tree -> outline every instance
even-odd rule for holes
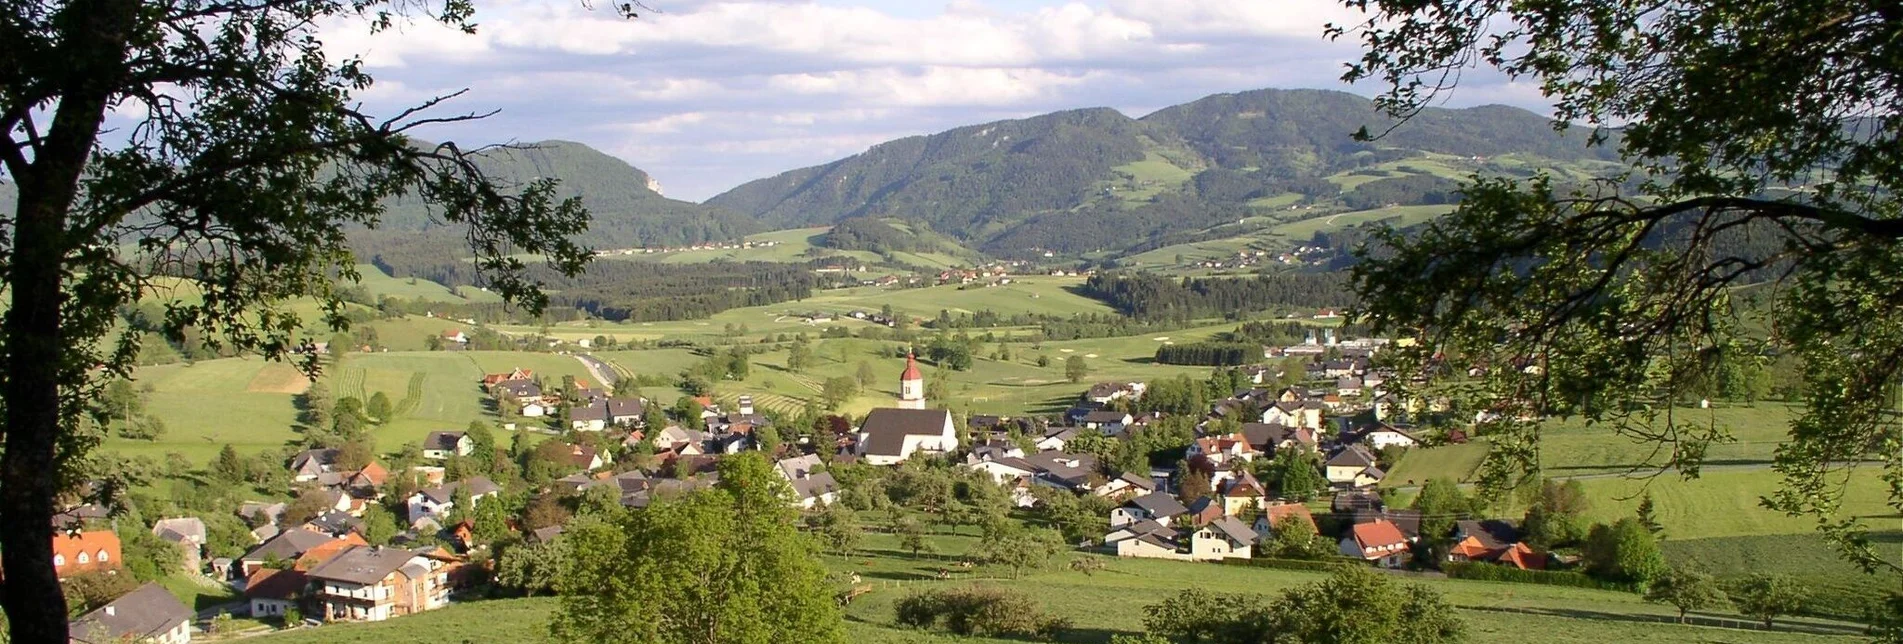
[[[1293,450],[1282,450],[1276,455],[1275,464],[1281,475],[1277,484],[1277,493],[1284,498],[1300,502],[1311,500],[1320,492],[1329,486],[1313,456]]]
[[[495,580],[502,585],[512,587],[531,597],[540,592],[551,592],[555,590],[562,562],[565,556],[562,539],[532,544],[514,544],[503,550],[497,560]]]
[[[1648,489],[1643,496],[1636,512],[1636,518],[1651,533],[1662,536],[1663,526],[1657,521],[1654,500]]]
[[[1179,467],[1180,477],[1178,495],[1180,501],[1186,505],[1213,493],[1211,481],[1214,468],[1207,459],[1198,458],[1194,460],[1185,460]]]
[[[787,486],[763,455],[747,452],[721,459],[718,485],[675,499],[660,499],[641,512],[626,513],[613,522],[578,520],[562,537],[570,551],[556,584],[564,593],[550,629],[556,640],[572,642],[630,641],[659,643],[780,642],[844,642],[843,619],[812,542],[796,530],[796,512],[789,507]]]
[[[1644,595],[1645,601],[1673,605],[1678,611],[1678,621],[1683,624],[1687,612],[1693,610],[1709,610],[1723,607],[1728,604],[1726,595],[1711,576],[1691,569],[1675,569],[1654,581]]]
[[[1806,590],[1787,574],[1753,574],[1738,589],[1731,599],[1741,612],[1761,620],[1766,629],[1770,629],[1776,617],[1794,613],[1802,608],[1807,594]]]
[[[1424,541],[1430,544],[1443,544],[1451,537],[1456,520],[1471,514],[1472,503],[1451,478],[1433,478],[1426,482],[1415,500],[1414,509],[1420,512],[1421,517],[1419,533]]]
[[[1526,513],[1523,525],[1526,541],[1542,548],[1550,548],[1577,543],[1587,535],[1583,515],[1589,506],[1583,484],[1576,480],[1561,482],[1549,479],[1542,482],[1538,498]]]
[[[665,409],[658,403],[652,402],[644,406],[642,417],[642,428],[650,435],[667,427],[668,423]],[[695,411],[696,418],[699,412]]]
[[[788,370],[795,373],[802,373],[812,365],[813,357],[811,347],[803,334],[796,338],[790,346],[786,364]]]
[[[381,390],[371,395],[365,407],[365,413],[379,422],[389,422],[392,418],[393,406],[388,396]]]
[[[841,376],[826,379],[823,384],[821,395],[825,402],[827,409],[837,409],[840,405],[858,395],[858,384],[856,380],[850,377]]]
[[[368,436],[364,436],[345,443],[339,447],[332,468],[339,471],[354,471],[362,469],[374,460],[374,441]]]
[[[1593,526],[1582,550],[1585,568],[1590,573],[1599,578],[1622,583],[1628,583],[1643,587],[1652,580],[1666,573],[1668,569],[1655,536],[1633,517],[1621,519],[1610,525],[1600,524]]]
[[[1082,356],[1072,355],[1065,360],[1065,375],[1068,381],[1074,384],[1082,381],[1090,372],[1089,367],[1085,360]]]
[[[298,525],[333,509],[331,498],[326,492],[320,489],[311,488],[301,491],[286,508],[280,519],[281,525],[292,526]]]
[[[1366,9],[1366,21],[1330,27],[1329,35],[1360,40],[1366,50],[1343,77],[1387,85],[1376,106],[1402,119],[1446,98],[1452,71],[1481,63],[1542,89],[1557,123],[1596,127],[1591,139],[1615,147],[1630,176],[1577,188],[1555,185],[1550,177],[1480,179],[1465,186],[1456,212],[1407,233],[1383,232],[1354,274],[1355,290],[1375,330],[1422,329],[1422,353],[1460,356],[1469,363],[1508,364],[1514,357],[1541,356],[1541,370],[1495,369],[1467,387],[1507,418],[1577,414],[1628,435],[1664,442],[1660,464],[1695,476],[1711,444],[1727,438],[1722,427],[1672,410],[1673,404],[1736,356],[1791,355],[1802,361],[1808,396],[1773,464],[1783,482],[1766,500],[1774,510],[1815,516],[1820,529],[1860,565],[1897,573],[1899,565],[1874,553],[1860,523],[1839,515],[1848,472],[1867,457],[1882,461],[1893,479],[1903,465],[1903,445],[1888,439],[1901,361],[1869,358],[1903,353],[1903,322],[1885,315],[1887,297],[1903,283],[1893,259],[1903,238],[1903,146],[1897,145],[1894,50],[1897,10],[1888,2],[1786,4],[1760,0],[1668,5],[1565,0],[1557,4],[1380,0],[1345,4]],[[1538,465],[1538,424],[1501,421],[1485,429],[1496,447],[1482,483],[1502,489]],[[1770,306],[1734,307],[1735,285],[1772,282]]]
[[[848,555],[857,550],[862,537],[861,530],[854,518],[851,510],[837,504],[823,504],[808,519],[808,524],[833,552]]]
[[[893,527],[899,539],[900,547],[910,551],[914,559],[921,553],[932,553],[936,551],[936,544],[930,537],[923,524],[914,517],[905,514]]]
[[[689,396],[683,396],[678,398],[672,410],[675,416],[683,426],[691,428],[700,427],[702,420],[702,413],[704,409],[700,402]]]
[[[1276,520],[1272,526],[1273,538],[1263,546],[1268,555],[1274,557],[1294,559],[1317,559],[1327,556],[1333,552],[1332,544],[1318,535],[1315,526],[1309,521],[1300,516],[1288,515]]]
[[[1011,569],[1013,578],[1018,577],[1024,569],[1040,569],[1047,565],[1050,559],[1064,548],[1061,537],[1053,530],[1018,526],[1006,523],[989,526],[975,550],[976,556],[987,564],[1004,566]]]
[[[869,388],[877,384],[878,377],[874,369],[870,363],[862,360],[858,362],[856,376],[857,381],[862,389]]]
[[[366,541],[372,545],[384,545],[389,543],[390,539],[401,531],[395,515],[382,505],[372,503],[365,508],[358,530]]]
[[[1291,641],[1319,644],[1381,644],[1385,643],[1440,644],[1461,641],[1465,625],[1438,593],[1422,586],[1399,587],[1387,577],[1360,565],[1339,568],[1327,579],[1286,591],[1274,607],[1276,640],[1286,636]]]
[[[244,481],[247,469],[243,459],[237,452],[234,446],[227,443],[220,451],[212,465],[212,473],[219,481],[229,484],[235,484]]]
[[[1164,641],[1197,644],[1245,644],[1273,641],[1274,631],[1266,618],[1270,611],[1261,597],[1250,595],[1220,595],[1192,586],[1144,609],[1143,625],[1148,634]]]

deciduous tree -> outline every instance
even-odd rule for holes
[[[1804,588],[1788,575],[1776,574],[1754,574],[1741,585],[1731,599],[1741,612],[1761,620],[1767,630],[1771,628],[1776,617],[1791,614],[1801,609],[1807,597]]]
[[[1644,595],[1646,601],[1671,605],[1678,610],[1678,622],[1684,623],[1687,611],[1719,608],[1728,604],[1727,596],[1711,576],[1691,569],[1678,568],[1653,581]]]

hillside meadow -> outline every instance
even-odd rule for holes
[[[823,557],[835,572],[857,572],[875,590],[856,599],[847,609],[848,638],[867,644],[942,642],[1006,642],[1011,640],[958,637],[896,626],[892,604],[907,593],[930,588],[973,583],[1017,589],[1035,598],[1046,610],[1073,620],[1074,628],[1059,641],[1102,643],[1114,635],[1140,632],[1144,606],[1192,586],[1223,593],[1272,594],[1323,578],[1324,574],[1211,564],[1103,557],[1104,569],[1089,575],[1067,569],[1063,564],[1063,555],[1052,568],[1011,580],[1001,571],[982,568],[950,581],[935,580],[936,572],[973,545],[970,536],[936,536],[941,555],[913,559],[899,551],[889,535],[868,534],[862,555]],[[1444,580],[1398,580],[1407,583],[1422,583],[1445,594],[1470,627],[1469,642],[1504,640],[1588,644],[1611,642],[1698,642],[1743,644],[1852,642],[1856,626],[1813,619],[1794,620],[1803,628],[1829,634],[1735,630],[1661,623],[1671,610],[1625,593],[1532,585]],[[439,611],[373,624],[332,625],[268,636],[259,641],[275,644],[416,641],[545,641],[546,625],[559,601],[553,597],[460,603]]]

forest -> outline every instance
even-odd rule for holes
[[[1353,304],[1348,275],[1340,272],[1324,273],[1291,272],[1267,274],[1252,278],[1184,278],[1177,280],[1146,272],[1108,272],[1091,276],[1084,285],[1083,292],[1112,306],[1125,314],[1141,319],[1187,319],[1218,316],[1234,317],[1246,313],[1278,307],[1314,308],[1345,307]]]

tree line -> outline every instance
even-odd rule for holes
[[[1130,316],[1146,320],[1216,316],[1229,316],[1281,306],[1310,308],[1325,307],[1343,307],[1354,303],[1348,289],[1349,276],[1341,273],[1311,273],[1293,272],[1266,274],[1253,278],[1205,278],[1187,277],[1177,280],[1146,272],[1110,272],[1091,276],[1083,286],[1085,295],[1101,300]]]

